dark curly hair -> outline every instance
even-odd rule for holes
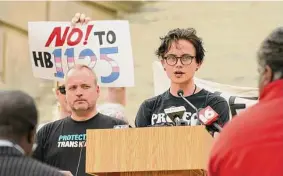
[[[196,62],[201,64],[205,55],[205,51],[203,47],[203,43],[201,38],[199,38],[196,34],[196,30],[193,28],[189,28],[185,29],[175,28],[177,29],[170,30],[164,37],[160,37],[161,43],[159,47],[156,51],[155,53],[159,58],[163,59],[165,54],[167,53],[171,46],[172,42],[177,41],[182,39],[191,42],[195,48],[196,52]]]
[[[0,137],[4,137],[5,138],[7,137],[16,140],[21,137],[32,132],[32,131],[36,129],[36,127],[38,120],[38,114],[37,110],[36,105],[32,97],[25,93],[21,91],[13,90],[9,91],[0,91]]]

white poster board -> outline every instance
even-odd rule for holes
[[[62,81],[68,70],[76,64],[83,64],[88,66],[96,72],[99,85],[105,87],[130,87],[134,86],[134,67],[129,26],[128,21],[112,21],[92,21],[85,25],[78,25],[75,27],[71,27],[69,22],[28,22],[28,32],[30,56],[34,77],[52,80]]]

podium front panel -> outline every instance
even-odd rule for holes
[[[178,127],[153,127],[141,128],[107,129],[99,129],[87,130],[86,168],[86,173],[105,173],[126,172],[149,171],[155,171],[202,170],[206,168],[210,149],[213,139],[203,126],[196,126],[192,127],[186,126],[182,126]]]

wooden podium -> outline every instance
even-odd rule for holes
[[[163,175],[170,176],[199,176],[206,175],[206,168],[210,149],[213,139],[203,126],[175,126],[173,127],[159,127],[137,128],[111,129],[99,129],[87,130],[86,159],[86,172],[91,175],[108,176],[159,176]]]

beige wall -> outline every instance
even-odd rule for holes
[[[4,51],[3,53],[4,49],[3,51],[4,47],[3,49],[4,43],[4,31],[1,27],[0,30],[0,85],[2,81],[3,83],[2,77],[3,79],[4,67]]]
[[[257,83],[256,58],[255,54],[259,44],[267,34],[277,26],[283,26],[283,2],[189,2],[165,2],[153,2],[145,4],[137,13],[124,17],[130,20],[133,49],[135,64],[135,73],[136,87],[129,89],[128,96],[129,97],[128,112],[131,116],[133,121],[136,111],[143,100],[154,95],[153,82],[153,75],[151,67],[152,62],[156,59],[154,52],[160,44],[159,37],[166,34],[169,30],[177,27],[181,28],[194,27],[197,31],[204,41],[204,46],[207,52],[202,67],[197,73],[197,77],[226,84],[241,86],[249,86],[256,87]]]

